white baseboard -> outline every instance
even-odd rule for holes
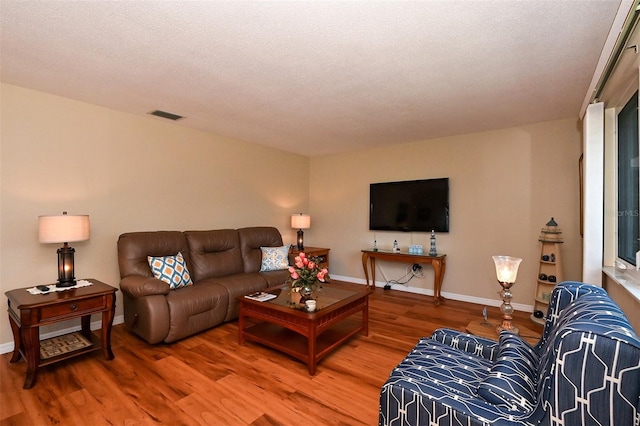
[[[498,307],[502,304],[502,300],[480,298],[471,296],[445,292],[441,292],[442,296],[448,299],[462,301],[487,306],[493,306]],[[433,290],[415,287],[406,286],[398,284],[390,286],[394,290],[403,291],[413,293],[433,296]],[[332,278],[337,280],[359,284],[366,285],[366,281],[363,279],[335,275],[331,275]],[[533,312],[533,305],[528,305],[516,303],[512,303],[513,308],[516,310],[526,312]],[[383,287],[387,283],[381,282],[376,282],[375,287]]]
[[[39,337],[43,340],[81,330],[80,326],[76,326],[65,329],[53,331],[48,333],[43,334]],[[13,352],[14,348],[14,342],[0,344],[0,354],[3,354]],[[96,330],[101,328],[102,326],[101,320],[91,322],[90,326],[91,330]],[[124,317],[125,316],[122,315],[114,317],[113,325],[120,324],[124,322]]]

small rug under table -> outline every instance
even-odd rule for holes
[[[40,355],[41,359],[45,359],[60,355],[87,347],[93,344],[79,332],[68,334],[43,340],[40,343]]]

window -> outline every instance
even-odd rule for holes
[[[617,167],[617,258],[636,266],[635,254],[640,248],[639,234],[640,216],[639,196],[640,192],[639,183],[640,172],[639,167],[638,106],[638,92],[636,92],[618,115]]]

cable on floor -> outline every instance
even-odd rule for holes
[[[414,277],[423,278],[424,274],[422,266],[418,264],[412,264],[414,265],[407,266],[406,270],[405,275],[400,278],[396,280],[391,280],[387,281],[384,287],[386,289],[390,289],[392,285],[402,285],[406,286]]]

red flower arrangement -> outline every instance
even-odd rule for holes
[[[294,260],[294,265],[288,268],[291,278],[291,288],[308,288],[313,289],[321,282],[325,282],[328,277],[328,272],[327,268],[321,268],[318,263],[319,258],[315,257],[308,258],[304,252],[301,252]]]

